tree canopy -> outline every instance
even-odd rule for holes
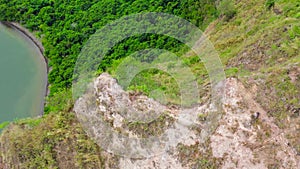
[[[94,0],[89,1],[75,0],[61,1],[63,0],[35,0],[37,1],[27,0],[22,1],[16,0],[0,0],[0,20],[17,22],[36,34],[40,38],[45,49],[44,55],[49,59],[49,64],[51,71],[48,76],[50,85],[50,97],[57,92],[70,88],[72,84],[72,75],[77,56],[80,52],[82,47],[91,35],[103,26],[112,21],[126,15],[143,12],[162,12],[177,15],[189,21],[202,29],[218,15],[216,9],[214,0],[134,0],[102,0],[98,1]],[[124,57],[133,52],[140,49],[152,47],[166,49],[173,51],[180,50],[180,43],[175,39],[161,35],[146,34],[141,36],[131,37],[123,41],[114,47],[100,66],[100,69],[105,70],[111,66],[112,61]]]

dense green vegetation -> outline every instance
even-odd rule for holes
[[[73,106],[71,89],[73,66],[82,47],[90,36],[98,29],[111,21],[128,14],[146,11],[159,11],[178,15],[187,19],[201,28],[205,28],[214,18],[220,15],[220,19],[212,23],[208,28],[207,33],[219,52],[221,59],[225,66],[227,76],[234,76],[244,83],[247,89],[256,85],[258,92],[253,94],[255,98],[282,129],[287,129],[291,146],[300,152],[299,139],[300,133],[290,130],[296,115],[295,110],[300,107],[299,79],[292,83],[289,72],[296,71],[300,61],[300,21],[300,0],[246,0],[236,1],[224,0],[232,4],[220,3],[217,9],[222,10],[218,12],[212,0],[200,1],[193,0],[171,1],[158,0],[148,1],[141,0],[135,1],[113,1],[107,0],[86,2],[80,1],[62,2],[56,1],[36,1],[0,0],[0,20],[17,21],[40,37],[46,49],[45,56],[50,59],[50,65],[53,69],[50,74],[51,92],[48,102],[47,112],[54,112],[39,119],[18,121],[4,133],[3,140],[12,140],[5,145],[10,151],[7,156],[11,159],[17,158],[24,167],[43,168],[48,165],[54,168],[64,167],[71,168],[88,168],[103,167],[104,163],[109,163],[110,169],[117,162],[117,158],[113,159],[109,156],[103,154],[100,148],[86,137],[84,132],[71,111]],[[164,48],[178,53],[182,52],[181,45],[173,39],[164,36],[144,35],[124,40],[118,44],[106,58],[104,64],[100,66],[100,72],[104,70],[114,73],[114,69],[121,59],[135,51],[150,47]],[[145,71],[138,75],[129,89],[145,91],[147,95],[154,89],[178,89],[173,83],[168,84],[172,79],[163,73],[151,69],[154,79],[148,78],[149,74]],[[180,156],[184,164],[186,159],[193,163],[200,168],[218,168],[216,159],[211,158],[211,154],[204,155],[198,152],[197,146],[193,147],[179,146]],[[197,76],[204,79],[207,77],[204,67],[195,56],[193,54],[182,59]],[[203,88],[208,87],[208,82],[200,79]],[[153,43],[158,40],[162,40],[163,44]],[[140,84],[142,80],[147,86]],[[141,134],[145,130],[138,130]],[[194,154],[199,154],[195,159]],[[135,127],[136,123],[130,126]],[[205,120],[205,116],[200,118]]]
[[[236,10],[234,4],[235,3],[231,0],[224,0],[222,1],[221,1],[217,7],[220,12],[221,17],[224,17],[225,21],[227,21],[234,17],[235,13],[236,15]]]
[[[41,40],[45,49],[45,56],[50,60],[49,65],[52,69],[49,75],[50,89],[50,97],[64,91],[68,90],[72,84],[72,75],[75,62],[77,57],[80,52],[82,47],[90,36],[97,30],[108,23],[125,15],[142,12],[163,12],[176,15],[188,20],[203,29],[218,15],[215,6],[214,0],[203,1],[193,0],[172,0],[168,1],[162,0],[153,0],[149,1],[141,0],[136,1],[130,0],[114,1],[110,0],[92,1],[65,1],[55,0],[51,1],[43,0],[35,1],[27,0],[23,1],[13,0],[0,0],[0,20],[5,21],[12,21],[17,22],[24,26],[36,34]],[[143,35],[126,39],[113,48],[100,66],[100,69],[104,71],[111,66],[113,61],[126,56],[135,51],[147,48],[162,48],[174,51],[180,50],[180,43],[176,40],[165,36],[153,35]],[[46,112],[52,111],[55,107],[47,106]]]

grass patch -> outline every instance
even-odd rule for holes
[[[172,125],[175,120],[176,119],[174,119],[166,113],[164,113],[161,115],[156,119],[148,123],[136,121],[134,122],[125,122],[125,125],[128,130],[132,131],[139,136],[143,138],[147,138],[153,136],[158,136],[164,133],[164,131]]]
[[[5,121],[5,122],[0,123],[0,132],[2,130],[10,124],[10,122],[9,121]]]
[[[211,150],[209,147],[208,142],[202,143],[204,144],[197,143],[193,145],[188,146],[181,144],[180,143],[177,147],[178,155],[177,155],[180,162],[185,166],[189,166],[189,168],[209,169],[216,169],[220,167],[221,162],[222,161],[218,159],[213,157]],[[201,146],[201,149],[205,149],[205,152],[202,152],[200,149]],[[191,165],[186,165],[189,164]]]

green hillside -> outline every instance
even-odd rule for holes
[[[126,15],[142,12],[163,12],[179,16],[191,22],[203,30],[218,51],[225,70],[226,76],[238,78],[249,89],[255,85],[257,86],[257,91],[254,95],[256,101],[260,103],[280,128],[286,131],[291,145],[300,155],[300,132],[288,132],[296,124],[300,113],[300,80],[298,72],[300,65],[300,0],[227,0],[220,1],[208,0],[153,0],[149,1],[141,0],[128,0],[114,1],[110,0],[92,1],[64,1],[54,0],[48,1],[40,0],[36,1],[0,0],[0,21],[10,21],[19,23],[31,31],[42,41],[51,69],[49,76],[50,90],[44,116],[36,119],[27,119],[15,121],[4,130],[0,137],[0,169],[2,160],[8,163],[10,168],[16,168],[17,165],[23,168],[117,168],[119,157],[105,152],[85,134],[73,111],[74,102],[71,91],[73,68],[82,47],[92,34],[107,23]],[[166,36],[147,34],[126,39],[113,48],[99,67],[98,73],[106,71],[114,75],[116,67],[121,60],[135,51],[152,47],[164,49],[180,54],[189,51],[186,47],[175,39]],[[150,70],[138,75],[131,85],[129,89],[142,92],[148,95],[151,90],[159,88],[167,93],[169,103],[173,104],[178,102],[177,90],[174,79],[160,71]],[[211,152],[200,154],[193,146],[187,147],[182,146],[182,156],[188,159],[186,163],[202,168],[217,168],[222,159],[211,158]],[[205,95],[208,91],[207,87],[209,80],[204,66],[192,52],[181,56],[182,60],[190,67],[193,73],[199,77],[200,94]],[[210,99],[203,99],[198,102],[203,103]],[[192,157],[188,155],[193,154],[199,154]],[[186,150],[191,154],[185,155]],[[165,43],[157,43],[161,41]]]

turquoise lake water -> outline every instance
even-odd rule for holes
[[[46,82],[47,72],[46,65],[37,47],[26,37],[17,31],[9,29],[1,25],[0,26],[0,124],[4,122],[29,117],[34,117],[39,115],[43,109],[44,97],[46,90]]]

